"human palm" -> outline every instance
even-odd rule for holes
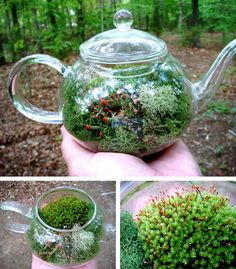
[[[159,153],[142,159],[128,154],[119,153],[101,152],[95,153],[88,150],[83,147],[76,142],[74,140],[63,126],[61,129],[63,137],[62,146],[62,153],[68,168],[68,172],[70,176],[101,176],[105,177],[124,176],[200,176],[201,174],[200,170],[196,161],[182,140],[178,139],[173,145]]]

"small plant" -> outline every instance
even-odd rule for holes
[[[212,194],[198,187],[193,187],[193,192],[183,193],[178,188],[176,191],[176,196],[169,196],[163,193],[164,197],[160,200],[155,197],[150,197],[150,202],[148,206],[138,214],[137,221],[139,235],[143,242],[143,248],[145,252],[145,257],[146,263],[159,269],[170,268],[230,268],[235,265],[236,241],[235,232],[236,234],[236,211],[235,207],[230,206],[228,198],[220,195],[214,189]]]
[[[138,233],[136,224],[133,220],[131,214],[125,211],[123,211],[122,213],[121,211],[120,222],[120,242],[121,252],[120,256],[121,264],[121,269],[140,269],[145,268],[144,265],[144,252],[142,248],[142,243],[138,237]]]
[[[190,121],[192,116],[191,107],[191,98],[185,91],[184,84],[180,75],[179,77],[170,70],[166,70],[164,66],[157,64],[155,72],[142,76],[127,78],[115,78],[111,80],[110,78],[92,78],[88,84],[78,81],[76,77],[65,80],[63,87],[64,103],[63,111],[64,119],[64,124],[69,132],[86,146],[94,151],[105,151],[122,152],[137,155],[144,155],[162,148],[169,142],[173,140],[181,134]]]
[[[80,199],[79,197],[73,196],[64,196],[48,204],[44,207],[40,209],[39,214],[43,221],[47,224],[55,228],[60,229],[71,229],[75,224],[82,226],[88,221],[88,213],[89,209],[88,205],[85,201]]]

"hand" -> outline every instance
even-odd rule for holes
[[[78,266],[62,266],[64,267],[52,265],[46,262],[45,262],[38,257],[34,255],[32,257],[32,264],[31,269],[97,269],[97,265],[96,260],[92,260],[85,264],[86,265]]]
[[[67,165],[69,176],[107,176],[105,177],[114,176],[200,176],[201,174],[200,170],[196,161],[182,140],[178,139],[173,145],[159,153],[142,159],[131,155],[120,153],[100,152],[94,153],[84,148],[75,141],[63,126],[61,130],[63,137],[62,145],[61,147],[63,156]]]

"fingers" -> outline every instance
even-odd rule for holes
[[[154,176],[155,171],[151,168],[141,159],[131,155],[125,154],[104,152],[94,153],[87,150],[78,144],[69,134],[63,126],[61,130],[63,137],[63,139],[61,147],[63,156],[66,162],[68,168],[68,172],[70,176],[101,176],[105,177],[116,176]]]
[[[91,260],[93,261],[90,261],[86,264],[79,267],[78,268],[79,269],[97,269],[98,267],[97,268],[97,264],[96,260]],[[70,269],[78,269],[76,268],[78,267],[73,267]]]
[[[61,132],[63,136],[63,140],[61,146],[61,148],[62,154],[64,158],[68,168],[68,172],[70,176],[74,176],[83,175],[84,173],[84,165],[89,162],[93,154],[93,153],[87,150],[77,143],[66,130],[64,126],[61,127]]]
[[[173,145],[166,149],[162,151],[162,152],[149,162],[149,164],[152,168],[156,170],[157,174],[165,176],[200,176],[201,172],[197,163],[195,159],[188,149],[187,147],[181,139],[178,139]]]

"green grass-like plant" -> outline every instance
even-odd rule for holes
[[[77,225],[83,226],[88,220],[89,207],[87,202],[75,196],[63,196],[48,204],[39,210],[39,214],[41,218],[44,222],[52,227],[59,229],[71,229],[74,225],[79,224]]]
[[[120,256],[121,265],[121,269],[139,269],[146,268],[144,264],[144,252],[142,247],[142,243],[138,237],[138,233],[136,224],[133,220],[131,214],[125,211],[122,211],[120,217],[120,247],[121,251]]]
[[[138,214],[138,219],[137,223],[140,238],[143,240],[143,248],[145,252],[145,259],[148,264],[159,269],[174,268],[197,268],[201,269],[206,268],[210,269],[217,268],[235,268],[236,248],[236,209],[229,204],[228,198],[215,193],[210,193],[206,191],[201,192],[197,187],[195,191],[187,193],[181,195],[177,189],[176,196],[166,197],[159,200],[153,197],[150,198],[150,204]]]

